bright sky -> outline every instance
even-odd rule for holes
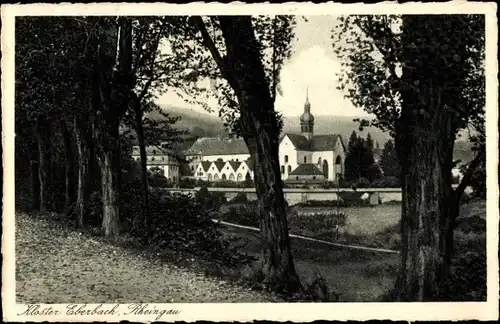
[[[281,73],[281,87],[283,91],[283,96],[277,96],[275,109],[287,116],[296,116],[302,114],[306,93],[308,87],[311,112],[315,115],[355,116],[366,115],[364,111],[353,106],[350,101],[344,98],[344,94],[336,89],[338,83],[336,74],[340,71],[340,61],[336,56],[332,48],[331,31],[337,21],[335,16],[308,16],[306,21],[299,16],[295,32],[296,38],[293,44],[293,53],[289,61],[284,64]],[[199,110],[204,110],[186,103],[171,91],[161,97],[158,101],[159,103]]]

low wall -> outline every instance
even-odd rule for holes
[[[283,188],[285,198],[290,205],[312,200],[322,201],[338,199],[337,192],[353,192],[354,190],[350,188],[330,189],[324,189],[316,188],[312,189],[292,188]],[[392,201],[402,201],[402,190],[399,188],[360,188],[355,191],[362,193],[367,193],[369,197],[376,193],[379,197],[380,202],[384,203]],[[248,200],[252,201],[258,199],[254,188],[218,188],[212,187],[207,190],[214,192],[224,192],[225,196],[228,201],[232,199],[239,193],[245,193]],[[191,194],[195,194],[200,188],[187,189],[179,188],[166,188],[162,190],[174,193]],[[456,187],[456,184],[451,187]]]

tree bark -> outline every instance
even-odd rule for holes
[[[288,231],[287,215],[278,160],[278,125],[270,92],[270,88],[265,76],[258,44],[255,37],[250,17],[246,16],[237,17],[221,16],[219,20],[226,46],[227,55],[223,59],[219,54],[208,34],[200,17],[195,17],[194,21],[202,33],[206,45],[211,52],[223,75],[234,90],[239,102],[240,114],[241,134],[247,144],[253,161],[254,179],[256,191],[259,201],[259,208],[261,235],[263,243],[262,250],[262,262],[263,282],[273,290],[278,292],[291,293],[303,290],[293,262]]]
[[[75,210],[77,225],[80,228],[84,228],[86,221],[87,209],[87,205],[89,197],[89,175],[88,171],[89,165],[89,152],[85,138],[83,130],[75,124],[75,136],[78,152],[78,173],[77,194]]]
[[[51,169],[51,158],[52,160],[50,145],[50,123],[42,121],[42,117],[38,117],[35,123],[35,136],[37,141],[38,155],[38,183],[40,187],[39,192],[39,210],[43,212],[49,210],[51,205],[50,193]]]
[[[143,112],[141,108],[139,100],[136,100],[134,104],[135,118],[135,127],[139,144],[140,152],[140,159],[141,181],[142,186],[143,190],[143,206],[147,236],[148,240],[150,240],[152,235],[152,226],[151,211],[149,199],[149,186],[148,182],[147,159],[146,148],[144,135],[143,122]]]
[[[397,288],[400,301],[436,301],[439,297],[439,283],[447,274],[450,255],[446,254],[453,245],[452,214],[458,214],[458,203],[451,187],[452,180],[453,150],[455,138],[454,116],[446,106],[447,98],[445,97],[444,84],[436,80],[436,70],[427,69],[427,64],[415,61],[416,54],[412,52],[413,46],[404,47],[405,64],[403,68],[402,82],[405,86],[401,89],[402,99],[401,117],[396,126],[396,147],[401,165],[402,201],[401,238],[402,238],[401,267]],[[404,16],[403,21],[403,44],[407,45],[413,42],[416,37],[426,37],[419,34],[420,18]]]
[[[102,227],[102,231],[105,236],[115,236],[119,234],[120,228],[119,199],[119,172],[116,171],[119,169],[119,156],[117,157],[120,153],[119,149],[112,149],[103,152],[101,157],[102,187],[103,214]],[[119,142],[115,141],[116,145],[119,145]]]
[[[65,159],[65,203],[64,207],[65,213],[68,213],[71,206],[75,201],[75,170],[74,161],[75,161],[72,143],[71,133],[68,129],[64,122],[61,124],[64,145]]]

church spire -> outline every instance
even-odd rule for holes
[[[310,110],[311,105],[309,101],[308,88],[307,86],[306,89],[306,100],[304,106],[304,113],[300,116],[301,132],[308,140],[311,140],[313,136],[314,121],[314,117],[311,113]]]

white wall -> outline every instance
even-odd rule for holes
[[[297,156],[297,152],[294,146],[288,136],[285,136],[282,140],[279,145],[279,156],[280,172],[281,170],[281,166],[284,166],[285,172],[281,174],[283,180],[288,178],[288,166],[291,166],[291,172],[298,166]],[[285,163],[285,156],[288,156],[288,161],[289,162]]]
[[[318,166],[318,167],[321,172],[323,172],[323,161],[326,160],[328,164],[328,173],[327,178],[330,182],[335,180],[334,163],[334,155],[335,155],[333,151],[315,151],[317,152],[313,152],[312,157],[313,163]],[[318,159],[321,158],[321,163],[318,165]]]

